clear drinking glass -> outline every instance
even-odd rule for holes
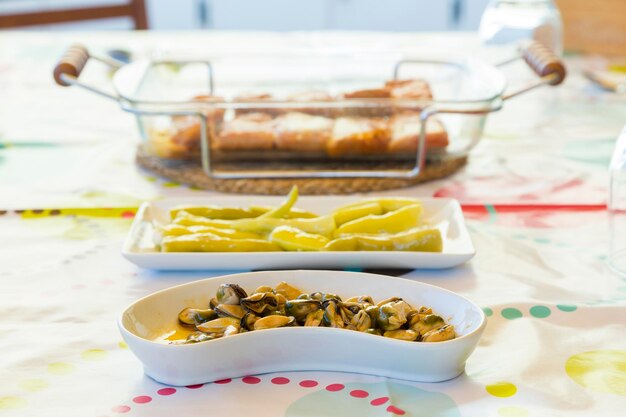
[[[487,45],[494,45],[519,44],[520,41],[537,40],[552,49],[554,53],[560,56],[562,52],[562,21],[560,13],[553,0],[491,0],[482,17],[479,30],[482,41]]]
[[[610,166],[610,184],[608,205],[610,234],[610,244],[608,262],[611,268],[615,271],[626,276],[626,126],[617,141]]]

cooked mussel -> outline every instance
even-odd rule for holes
[[[254,324],[254,330],[263,330],[267,329],[291,326],[295,325],[296,319],[292,316],[271,315],[258,319]]]
[[[216,306],[214,310],[219,317],[230,317],[240,319],[244,316],[246,312],[239,304],[235,305],[231,304],[221,304]]]
[[[212,334],[223,335],[229,329],[232,334],[232,329],[227,328],[232,327],[238,330],[240,327],[240,320],[230,317],[222,317],[202,323],[196,326],[197,329],[205,333]]]
[[[383,336],[386,337],[400,340],[411,341],[415,341],[419,337],[419,333],[413,330],[407,329],[399,329],[395,330],[384,331]]]
[[[211,309],[202,310],[204,309],[185,308],[178,314],[178,319],[181,324],[194,326],[201,323],[214,319],[218,317],[217,313]]]
[[[339,311],[339,302],[334,299],[330,299],[322,303],[324,312],[322,322],[323,325],[327,327],[341,328],[345,327],[345,323]]]
[[[352,318],[348,327],[353,330],[364,332],[368,330],[372,325],[372,321],[370,317],[366,311],[362,309],[355,314]]]
[[[218,288],[216,295],[216,299],[219,304],[227,304],[236,305],[240,303],[240,300],[247,297],[247,294],[243,288],[236,284],[221,284]]]
[[[303,323],[306,319],[309,314],[318,310],[322,309],[322,303],[316,300],[294,299],[285,303],[285,314],[294,317],[299,323]]]
[[[406,323],[406,317],[407,311],[403,301],[399,301],[397,302],[389,302],[379,307],[378,316],[376,320],[376,324],[383,332],[391,330],[396,330]]]
[[[439,329],[445,325],[444,319],[439,316],[434,314],[424,316],[419,316],[422,318],[412,326],[410,327],[414,330],[419,332],[423,337],[428,331]]]
[[[400,297],[391,297],[376,303],[371,296],[363,295],[348,298],[344,301],[336,294],[321,291],[306,293],[282,281],[275,288],[265,285],[257,287],[255,292],[248,296],[245,290],[236,284],[223,284],[219,286],[215,297],[210,300],[208,309],[187,308],[181,311],[178,316],[180,323],[186,326],[194,326],[196,330],[185,339],[172,341],[173,344],[197,343],[244,332],[291,326],[326,327],[343,328],[404,341],[431,342],[439,342],[456,338],[454,326],[446,324],[442,317],[433,313],[431,308],[424,306],[415,309]]]
[[[258,315],[263,315],[269,313],[278,309],[278,299],[276,295],[267,291],[266,293],[255,293],[248,297],[244,298],[243,297],[240,301],[242,307],[249,312],[252,312]]]
[[[361,304],[364,308],[375,304],[373,299],[371,296],[367,295],[360,295],[362,296],[357,296],[351,297],[344,301],[347,303],[351,303],[352,302]]]
[[[324,316],[324,310],[319,309],[321,310],[314,311],[308,314],[304,323],[304,326],[311,327],[319,327],[322,323]]]
[[[186,338],[185,343],[191,344],[192,343],[197,343],[215,339],[216,338],[215,334],[209,334],[199,331],[192,333],[188,335],[187,340]]]
[[[454,339],[455,337],[455,331],[453,325],[445,325],[437,329],[432,330],[426,333],[422,337],[422,342],[439,342]]]
[[[284,281],[282,281],[276,286],[275,290],[276,294],[280,294],[284,296],[288,300],[292,300],[304,293],[299,289],[290,285]]]

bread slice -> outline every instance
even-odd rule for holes
[[[373,118],[345,117],[339,117],[335,122],[331,137],[327,146],[327,153],[331,156],[364,155],[376,154],[385,152],[390,138],[388,124],[384,119]]]
[[[416,153],[421,131],[422,122],[418,113],[396,115],[390,120],[391,138],[388,149],[389,153]],[[445,148],[448,144],[448,134],[440,120],[430,116],[427,122],[426,131],[426,149],[441,148]]]
[[[333,120],[325,117],[315,116],[298,112],[292,112],[275,119],[275,125],[277,134],[276,139],[277,148],[282,150],[303,151],[322,151],[326,149],[326,145],[332,133],[334,122]]]
[[[224,123],[222,130],[215,139],[214,144],[217,149],[228,150],[268,150],[274,147],[276,140],[275,123],[271,116],[265,113],[251,113],[239,116],[228,122]]]

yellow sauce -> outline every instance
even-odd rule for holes
[[[190,334],[196,331],[194,328],[188,327],[184,327],[176,324],[176,328],[167,330],[165,332],[153,339],[157,342],[165,344],[169,344],[172,342],[184,342]]]

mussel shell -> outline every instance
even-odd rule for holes
[[[309,314],[318,310],[322,309],[322,303],[316,300],[293,299],[285,303],[285,314],[291,316],[295,317],[297,321],[301,323],[305,321],[308,315]]]
[[[363,332],[368,330],[372,325],[372,321],[370,317],[365,310],[361,310],[353,316],[350,322],[350,328],[354,330]]]
[[[280,294],[284,296],[288,300],[292,300],[298,298],[303,292],[299,289],[290,285],[282,280],[275,288],[276,294]]]
[[[196,328],[200,331],[207,333],[223,334],[229,326],[240,327],[240,320],[230,317],[222,317],[197,325]]]
[[[380,307],[384,305],[384,304],[393,303],[400,301],[402,301],[402,299],[401,297],[393,296],[386,299],[382,300],[375,305],[379,307]]]
[[[241,299],[241,305],[246,311],[254,313],[258,315],[262,315],[278,309],[278,299],[275,294],[267,292],[269,293],[255,293],[248,297]]]
[[[453,339],[456,337],[454,327],[453,325],[445,325],[437,329],[432,330],[428,332],[422,336],[422,342],[440,342]]]
[[[413,325],[411,329],[418,331],[423,337],[427,333],[433,330],[436,330],[445,326],[445,321],[440,316],[433,314],[424,316],[420,316],[421,320]]]
[[[221,304],[215,307],[215,311],[219,317],[231,317],[239,319],[243,318],[246,313],[246,311],[239,305],[225,304]]]
[[[363,295],[359,296],[356,296],[348,298],[350,299],[345,300],[346,304],[348,302],[353,302],[361,304],[364,308],[375,304],[373,299],[371,296],[367,295]]]
[[[263,330],[267,329],[291,326],[295,325],[296,321],[293,316],[270,315],[259,319],[254,323],[254,330]]]
[[[247,297],[247,294],[243,288],[236,284],[221,284],[218,288],[216,293],[216,297],[218,304],[227,304],[236,305],[240,303],[240,299]]]
[[[400,305],[398,308],[397,303],[392,302],[379,306],[379,311],[378,316],[376,320],[376,326],[384,332],[386,331],[399,329],[406,321],[406,315],[403,308]]]
[[[184,325],[193,326],[217,318],[217,314],[214,310],[210,309],[204,310],[200,309],[186,308],[179,313],[178,318],[179,322]]]
[[[243,316],[240,322],[240,324],[241,328],[250,331],[254,329],[254,323],[261,318],[253,313],[248,312]]]
[[[262,286],[257,287],[253,293],[259,293],[274,292],[274,289],[270,286],[266,285],[262,285]]]
[[[322,303],[324,313],[322,321],[322,324],[327,327],[341,328],[345,327],[344,321],[339,311],[339,301],[333,299],[329,299]]]
[[[321,310],[314,311],[308,314],[304,323],[304,326],[311,327],[317,327],[321,325],[324,317],[324,310],[319,309]]]
[[[400,340],[411,341],[416,341],[419,336],[419,333],[413,330],[408,329],[399,329],[395,330],[385,331],[382,336],[386,337]]]
[[[187,339],[185,340],[185,344],[190,344],[202,342],[212,340],[220,336],[216,336],[216,334],[210,334],[199,331],[197,331],[188,335]]]
[[[370,329],[366,329],[364,333],[368,333],[368,334],[380,336],[382,335],[381,331],[375,328],[368,328]]]

